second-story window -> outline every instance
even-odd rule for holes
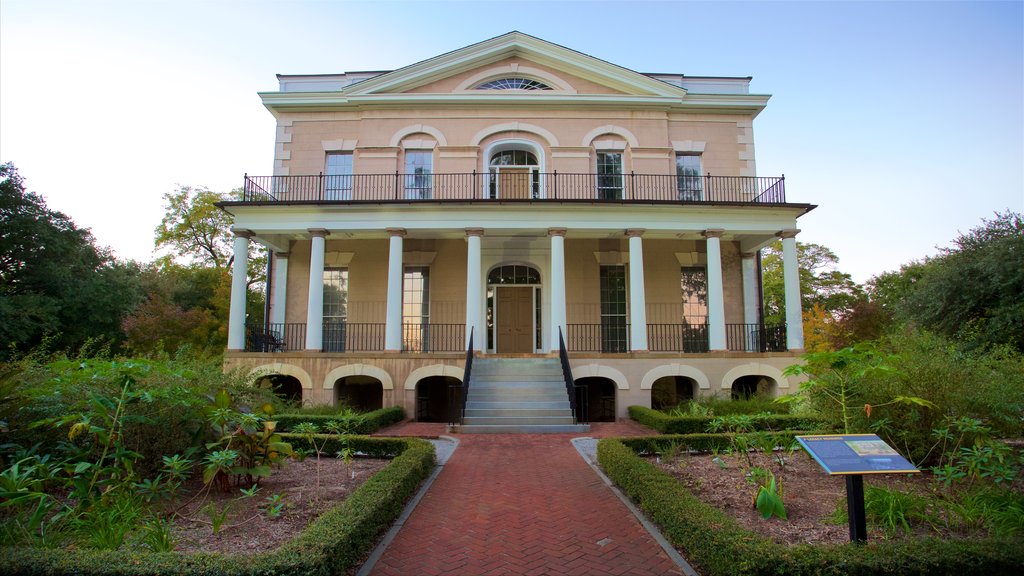
[[[677,154],[676,159],[677,181],[677,188],[680,200],[685,201],[701,201],[703,198],[703,185],[701,169],[701,156],[694,154]]]
[[[621,152],[599,152],[597,154],[597,197],[601,200],[621,200],[623,196],[623,156]]]
[[[432,168],[433,152],[428,150],[410,150],[405,152],[405,193],[407,199],[430,199],[432,194]]]
[[[347,342],[348,268],[325,268],[323,274],[323,347],[325,351],[345,351]]]
[[[327,155],[323,187],[324,200],[351,200],[353,185],[353,154],[349,152],[329,152]]]

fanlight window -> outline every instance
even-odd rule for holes
[[[516,77],[508,77],[492,80],[478,85],[475,89],[482,90],[553,90],[550,86],[538,81],[526,78]]]
[[[531,152],[523,150],[507,150],[496,153],[491,157],[490,166],[535,166],[538,164],[536,156]]]
[[[540,284],[540,274],[535,268],[525,265],[504,265],[496,268],[491,271],[488,276],[488,284]]]

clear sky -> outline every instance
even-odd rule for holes
[[[752,91],[774,95],[754,124],[759,175],[786,175],[788,199],[820,205],[800,221],[801,241],[827,245],[840,256],[840,267],[859,281],[934,252],[996,211],[1024,211],[1024,2],[533,2],[261,2],[177,0],[91,1],[0,0],[0,161],[13,161],[29,186],[124,258],[150,260],[154,230],[163,214],[162,195],[181,183],[226,191],[241,185],[244,173],[264,175],[272,172],[274,122],[255,92],[276,89],[275,73],[317,73],[394,69],[516,29],[641,72],[673,72],[691,75],[753,76]]]

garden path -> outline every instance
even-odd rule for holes
[[[573,447],[570,440],[579,434],[518,434],[514,435],[458,435],[459,446],[370,573],[375,576],[422,575],[541,575],[558,574],[601,575],[675,575],[683,572]],[[652,434],[650,430],[633,422],[592,424],[592,437]],[[380,432],[385,435],[439,435],[444,428],[432,432],[426,425],[400,425]]]

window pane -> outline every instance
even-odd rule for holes
[[[676,157],[677,181],[677,187],[679,194],[680,200],[698,201],[702,200],[702,191],[703,181],[701,175],[701,158],[699,155],[687,154],[678,154]]]
[[[406,179],[405,186],[407,199],[427,199],[431,198],[432,178],[432,161],[433,155],[432,151],[406,151],[405,156],[405,167]]]
[[[622,198],[623,183],[622,168],[622,153],[601,152],[597,152],[597,177],[598,199],[613,200]]]
[[[681,272],[681,291],[684,323],[691,325],[704,325],[707,321],[707,277],[705,267],[682,267]]]
[[[601,318],[602,352],[623,352],[627,351],[626,282],[625,266],[601,266],[600,274]]]
[[[323,302],[323,316],[325,321],[345,321],[347,314],[348,269],[343,268],[324,269],[323,280],[324,287]]]
[[[403,279],[403,348],[407,350],[422,351],[429,351],[429,269],[425,267],[407,267],[404,272]]]
[[[324,191],[325,199],[332,200],[351,200],[353,165],[353,157],[351,152],[331,152],[327,154],[324,181]]]

